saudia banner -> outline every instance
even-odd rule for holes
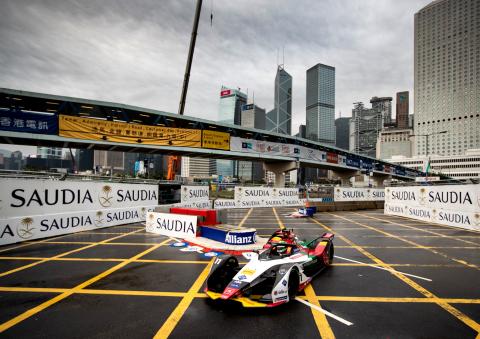
[[[446,185],[444,186],[425,186],[403,187],[390,187],[386,188],[385,214],[397,215],[440,224],[476,230],[480,230],[480,185]]]
[[[334,195],[334,201],[381,201],[385,200],[385,192],[383,188],[360,188],[340,187],[336,187]]]
[[[123,224],[145,221],[147,213],[154,210],[155,206],[149,206],[145,207],[137,207],[110,209],[102,209],[96,210],[64,213],[40,215],[35,215],[5,219],[0,219],[0,245],[4,245],[24,241],[37,239],[90,230]]]
[[[160,234],[172,237],[178,237],[183,238],[196,236],[197,221],[197,217],[195,216],[176,214],[165,213],[149,212],[146,219],[146,231],[153,233]]]
[[[67,211],[81,211],[140,206],[158,205],[158,186],[154,185],[75,181],[36,180],[3,178],[0,181],[0,219],[59,213]]]
[[[385,208],[384,213],[388,215],[396,215],[439,224],[463,228],[473,230],[480,231],[480,213],[459,211],[446,210],[427,207],[417,206],[417,207],[406,205],[387,203],[385,203]]]
[[[298,206],[304,204],[304,200],[299,198],[299,193],[297,188],[281,188],[259,187],[235,187],[235,207],[238,208],[263,207],[290,206]]]
[[[386,193],[386,203],[405,205],[416,207],[425,207],[448,210],[452,210],[464,212],[473,212],[480,213],[480,185],[446,185],[442,186],[422,186],[400,187],[389,187],[385,189]]]
[[[209,186],[181,186],[181,203],[203,202],[208,201],[209,201]]]

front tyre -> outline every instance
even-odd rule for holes
[[[288,282],[289,282],[288,288],[288,292],[289,300],[291,300],[295,299],[299,286],[299,275],[297,270],[296,269],[292,269],[290,273]]]

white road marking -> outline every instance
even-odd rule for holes
[[[424,280],[429,281],[431,282],[432,280],[428,278],[423,277],[411,274],[400,271],[390,269],[374,265],[358,261],[351,259],[346,258],[335,255],[334,257],[340,259],[351,262],[361,264],[375,268],[391,272],[394,272],[402,274],[408,276]]]
[[[310,303],[297,297],[294,299],[318,311],[323,313],[328,316],[348,326],[350,326],[354,324],[334,314],[327,311],[316,305]]]

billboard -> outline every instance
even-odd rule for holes
[[[0,178],[0,219],[8,218],[61,213],[68,211],[76,212],[81,211],[156,205],[158,204],[158,185],[114,183],[83,181],[63,181],[27,179]]]
[[[0,110],[0,130],[43,134],[58,134],[58,117],[55,115],[19,112],[13,112],[9,110]]]
[[[334,201],[385,201],[385,192],[384,188],[365,188],[343,187],[336,187],[334,191]]]
[[[142,144],[166,146],[201,147],[202,130],[193,129],[175,128],[157,126],[153,126],[95,119],[60,115],[59,118],[59,136],[73,138],[91,140],[101,140],[137,144]]]
[[[0,245],[3,245],[60,235],[73,233],[124,224],[145,221],[147,213],[154,210],[155,206],[146,206],[142,207],[130,207],[110,209],[101,209],[86,211],[70,211],[67,213],[60,213],[37,215],[27,214],[23,216],[5,219],[0,219]]]
[[[398,187],[390,187],[386,188],[386,196],[384,213],[388,215],[395,215],[451,226],[458,227],[480,231],[480,185],[445,185],[443,186],[420,186]]]
[[[218,149],[223,150],[230,150],[230,133],[208,130],[202,130],[202,148]]]

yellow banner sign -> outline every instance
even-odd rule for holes
[[[59,136],[72,138],[94,140],[102,140],[126,143],[168,146],[201,147],[202,130],[142,125],[87,118],[60,115],[59,120]]]
[[[203,130],[202,145],[203,148],[219,149],[224,150],[230,150],[230,134],[225,132],[221,132],[209,130]]]

